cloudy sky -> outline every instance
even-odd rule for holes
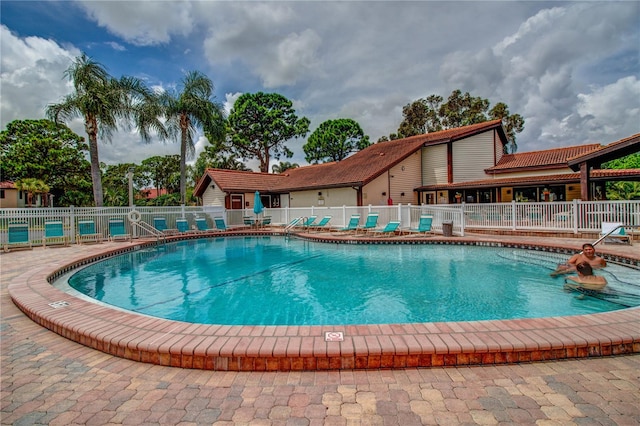
[[[525,130],[518,135],[519,152],[596,142],[606,144],[640,132],[640,1],[573,2],[507,1],[369,1],[347,2],[317,1],[224,2],[206,1],[1,1],[1,49],[0,124],[3,129],[11,120],[43,118],[46,105],[60,101],[71,90],[62,73],[82,51],[105,66],[113,76],[131,75],[144,79],[150,87],[178,88],[185,72],[198,69],[214,81],[216,100],[230,108],[241,93],[278,92],[293,101],[297,114],[311,119],[311,132],[326,119],[349,118],[356,120],[373,141],[396,130],[402,118],[402,106],[435,93],[446,98],[455,89],[488,99],[492,105],[502,101],[525,118]],[[180,153],[177,142],[143,144],[136,133],[122,131],[114,135],[111,143],[100,142],[100,160],[109,164],[140,161],[151,156]],[[291,161],[305,165],[302,139],[287,143],[295,155]],[[68,123],[76,133],[85,136],[81,122]],[[197,141],[200,151],[205,140]],[[257,170],[255,161],[247,164]]]

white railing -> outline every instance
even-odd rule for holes
[[[640,201],[592,201],[586,202],[575,200],[570,202],[505,203],[434,205],[357,206],[288,208],[266,208],[260,216],[271,216],[272,225],[285,225],[297,217],[317,216],[317,222],[325,215],[331,215],[330,227],[344,227],[352,214],[361,214],[361,225],[369,213],[379,213],[378,226],[382,227],[391,220],[399,220],[403,229],[417,228],[420,215],[428,214],[433,216],[433,230],[437,233],[442,233],[442,223],[452,223],[454,235],[464,235],[465,231],[482,230],[539,231],[553,231],[576,234],[585,233],[599,233],[603,222],[618,222],[630,227],[640,227]],[[187,219],[190,228],[195,228],[195,217],[205,217],[210,227],[215,228],[213,218],[221,215],[229,226],[242,225],[245,216],[256,217],[252,209],[226,210],[222,207],[148,206],[144,207],[62,208],[38,208],[0,209],[0,245],[7,241],[7,224],[17,222],[27,222],[31,233],[30,238],[35,244],[43,238],[45,220],[62,220],[67,235],[75,242],[77,221],[90,219],[95,222],[97,231],[108,237],[108,219],[113,218],[124,218],[128,229],[134,237],[138,237],[139,227],[132,227],[127,216],[133,208],[140,213],[140,220],[152,225],[154,217],[165,217],[168,228],[176,228],[175,221],[178,217]]]

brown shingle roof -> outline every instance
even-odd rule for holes
[[[286,180],[286,175],[242,171],[222,169],[207,169],[205,175],[198,183],[194,191],[196,195],[200,195],[212,180],[225,192],[250,192],[254,191],[273,192],[277,192],[280,181]]]
[[[464,138],[488,131],[497,129],[503,143],[507,143],[500,119],[487,122],[385,142],[374,144],[341,161],[301,167],[287,170],[285,173],[277,175],[273,174],[215,169],[207,169],[205,176],[198,183],[194,192],[196,196],[201,196],[209,182],[213,179],[224,192],[248,192],[256,190],[268,192],[285,192],[293,190],[353,186],[361,186],[371,181],[425,145],[434,145]]]
[[[498,128],[502,129],[501,120],[494,120],[469,126],[415,136],[386,142],[376,143],[339,162],[326,163],[321,165],[302,167],[286,171],[293,182],[286,183],[287,187],[282,189],[293,190],[307,188],[331,187],[355,185],[359,186],[368,183],[425,145],[434,145],[459,139]]]
[[[567,162],[569,158],[583,155],[601,148],[601,144],[589,144],[585,145],[567,147],[538,151],[510,154],[505,154],[495,166],[485,169],[488,174],[512,172],[516,170],[523,170],[556,168],[560,166],[568,167]]]

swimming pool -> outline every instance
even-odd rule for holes
[[[506,248],[429,245],[356,245],[317,243],[294,238],[253,236],[182,241],[136,251],[95,263],[74,273],[68,280],[70,287],[102,302],[136,312],[168,319],[204,324],[255,325],[311,325],[401,323],[525,318],[587,314],[615,310],[639,304],[637,296],[638,271],[612,264],[602,272],[609,282],[606,297],[593,297],[564,292],[561,278],[550,278],[549,273],[567,256]]]

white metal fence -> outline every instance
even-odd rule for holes
[[[416,228],[421,214],[433,215],[433,230],[437,233],[442,233],[442,223],[451,223],[454,235],[464,235],[466,230],[554,231],[568,233],[599,232],[603,222],[616,222],[631,227],[640,227],[640,201],[598,201],[586,202],[575,200],[571,202],[509,203],[437,205],[351,206],[266,209],[260,216],[270,216],[273,225],[286,225],[295,218],[317,216],[316,222],[326,215],[332,215],[329,225],[334,228],[345,226],[352,214],[360,214],[362,225],[368,213],[379,213],[378,226],[382,227],[391,220],[400,220],[402,228]],[[40,208],[0,209],[0,244],[7,242],[7,228],[9,223],[21,222],[29,225],[31,241],[35,244],[41,241],[44,231],[44,222],[52,220],[61,220],[71,241],[75,241],[78,220],[93,220],[99,233],[108,238],[108,219],[113,218],[124,218],[130,232],[135,238],[140,230],[132,228],[127,218],[132,207],[70,208]],[[153,217],[164,217],[169,228],[176,228],[175,221],[178,217],[187,219],[190,228],[195,228],[195,217],[205,217],[210,227],[214,229],[213,217],[222,216],[228,225],[242,225],[246,216],[255,217],[253,210],[226,210],[221,207],[163,207],[134,207],[140,214],[141,220],[153,226]]]

